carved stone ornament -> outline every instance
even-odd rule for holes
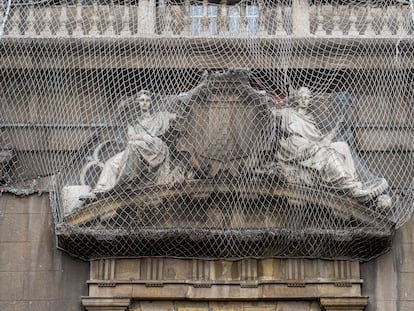
[[[105,160],[100,160],[97,151],[85,167],[94,161],[101,170],[99,180],[93,184],[91,193],[76,200],[76,208],[66,213],[63,223],[57,226],[60,246],[82,257],[94,257],[93,247],[106,249],[105,256],[136,256],[171,255],[181,257],[230,257],[269,256],[298,256],[349,257],[360,258],[366,255],[364,250],[345,246],[357,238],[364,243],[376,243],[375,251],[379,253],[390,245],[394,223],[386,216],[391,203],[386,191],[388,185],[385,179],[375,177],[365,182],[360,181],[354,166],[359,163],[346,141],[338,141],[338,133],[345,129],[336,129],[323,137],[314,121],[305,111],[310,95],[306,89],[301,89],[297,96],[297,108],[291,106],[272,108],[269,95],[250,86],[248,70],[234,70],[226,72],[206,74],[201,83],[193,89],[174,98],[172,111],[160,112],[139,120],[140,124],[128,131],[129,141]],[[310,226],[296,229],[289,225],[291,216],[305,205],[326,214],[326,218],[312,226],[312,219],[306,219]],[[199,245],[214,245],[215,239],[257,244],[254,255],[247,248],[233,253],[225,248],[208,247]],[[153,177],[144,177],[127,169],[126,165],[134,162],[149,165]],[[352,221],[360,225],[357,229],[332,233],[331,222]],[[162,135],[168,130],[174,132],[174,137],[167,141],[150,129],[154,124]],[[343,245],[340,252],[325,243],[327,236]],[[123,247],[105,247],[108,240]],[[243,209],[239,205],[229,197],[243,201]],[[152,140],[156,140],[157,148],[151,150]],[[194,213],[198,216],[185,220]],[[97,145],[97,149],[102,149],[102,143]],[[274,209],[281,216],[275,217]]]

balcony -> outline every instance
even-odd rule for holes
[[[15,38],[88,38],[104,37],[127,38],[182,37],[186,38],[201,37],[213,38],[218,37],[233,38],[282,38],[286,37],[303,38],[395,38],[412,37],[414,30],[414,14],[409,5],[402,4],[382,6],[371,4],[357,5],[338,5],[316,2],[312,4],[305,0],[294,0],[290,3],[265,1],[249,2],[242,2],[232,5],[222,4],[213,4],[205,0],[196,3],[186,0],[182,3],[150,0],[142,0],[135,2],[103,2],[99,0],[63,2],[51,5],[40,4],[34,5],[7,5],[2,11],[3,22],[0,26],[0,37]]]

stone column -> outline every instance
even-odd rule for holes
[[[140,0],[138,7],[138,35],[151,36],[155,33],[156,15],[156,4],[155,0]]]
[[[309,37],[310,33],[310,26],[309,9],[309,5],[308,0],[292,0],[292,28],[293,36],[298,37]]]
[[[82,303],[86,310],[91,311],[126,311],[129,306],[131,302],[131,298],[115,298],[111,297],[107,298],[101,297],[97,298],[91,297],[83,297],[82,299]]]

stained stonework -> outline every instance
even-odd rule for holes
[[[87,287],[88,263],[75,259],[56,249],[53,228],[53,224],[48,194],[40,195],[36,194],[24,197],[2,192],[0,187],[0,311],[28,311],[32,310],[53,311],[76,311],[83,310],[79,296],[87,294]]]
[[[368,297],[362,297],[359,263],[350,261],[339,261],[300,259],[245,259],[237,261],[222,260],[210,261],[206,260],[161,258],[146,258],[142,259],[103,259],[90,262],[89,296],[82,299],[83,305],[89,310],[107,310],[108,307],[127,303],[119,300],[114,302],[112,298],[120,297],[130,299],[129,310],[237,310],[301,310],[305,311],[332,310],[346,307],[350,310],[363,310],[368,301]]]
[[[53,311],[60,310],[80,311],[85,309],[81,306],[81,296],[89,295],[86,286],[88,263],[73,259],[55,249],[53,238],[53,226],[50,218],[48,194],[39,197],[37,194],[25,197],[4,193],[0,198],[0,311],[31,310]],[[368,263],[359,264],[355,262],[312,260],[293,260],[304,267],[304,275],[322,283],[314,273],[318,271],[324,271],[326,279],[334,280],[337,276],[341,279],[356,279],[364,282],[353,284],[362,287],[362,298],[356,297],[356,301],[370,297],[365,311],[413,311],[412,295],[412,287],[414,275],[412,261],[414,250],[414,221],[412,220],[397,232],[392,251]],[[319,297],[300,302],[273,300],[242,301],[238,300],[226,301],[169,301],[128,298],[131,302],[128,310],[144,311],[173,310],[190,306],[207,306],[212,310],[262,310],[303,310],[319,311],[321,307]],[[141,269],[136,259],[123,259],[122,264],[117,262],[113,272],[117,279],[131,286],[134,282],[129,279],[130,275],[157,275],[156,270]],[[257,277],[262,284],[281,276],[281,260],[258,261]],[[163,259],[163,278],[181,280],[183,284],[187,278],[191,279],[186,269],[180,268],[184,263],[177,267],[175,259]],[[239,270],[240,262],[214,262],[214,273],[208,272],[216,278],[217,283],[223,280],[223,267],[227,267],[225,275]],[[109,278],[110,270],[104,269],[98,274],[94,268],[94,272],[89,278],[92,286],[103,295],[103,290],[111,291],[111,287],[99,287],[98,283]],[[194,270],[194,274],[199,280],[204,274],[202,261],[196,261],[201,265]],[[104,260],[91,262],[92,265],[103,267]],[[186,262],[188,269],[195,267],[191,260]],[[290,275],[296,275],[298,270],[291,267]],[[352,270],[352,276],[345,276],[350,266]],[[336,287],[336,289],[349,290],[351,287]],[[284,289],[295,289],[285,285]],[[217,290],[224,287],[215,285]],[[317,263],[312,271],[312,263]],[[303,286],[295,288],[303,291]],[[232,267],[229,273],[228,264]],[[237,273],[232,276],[238,279]]]

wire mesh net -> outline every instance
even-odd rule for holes
[[[81,258],[117,256],[164,256],[210,258],[279,257],[287,256],[368,259],[388,250],[394,230],[409,220],[414,206],[413,128],[414,124],[413,44],[414,6],[413,1],[188,1],[156,0],[124,1],[26,1],[4,0],[1,7],[0,44],[0,97],[0,182],[4,189],[38,189],[47,176],[59,247]]]

